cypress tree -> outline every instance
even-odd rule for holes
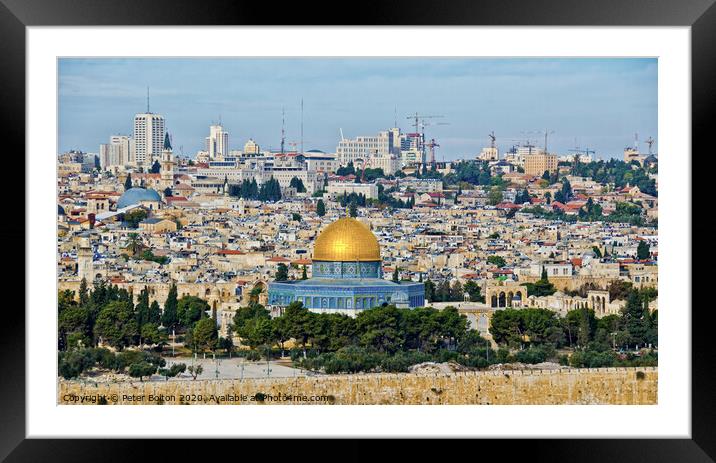
[[[169,290],[167,298],[164,305],[164,310],[162,314],[161,320],[162,324],[168,328],[176,325],[178,321],[177,312],[178,301],[177,294],[177,288],[176,284],[172,284]]]

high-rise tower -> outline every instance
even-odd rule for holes
[[[229,133],[225,131],[222,125],[210,125],[210,133],[208,137],[206,137],[206,150],[208,153],[210,160],[221,159],[229,155]]]
[[[160,156],[165,136],[165,124],[164,117],[158,114],[154,114],[149,113],[136,114],[134,120],[135,161],[138,166],[151,166],[154,160]]]

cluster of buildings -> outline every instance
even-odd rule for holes
[[[426,144],[421,134],[402,134],[398,128],[381,132],[376,136],[341,140],[334,155],[315,150],[303,152],[266,152],[252,139],[240,150],[229,150],[229,135],[220,124],[212,126],[203,151],[191,163],[176,158],[161,115],[148,113],[135,115],[133,136],[112,136],[109,143],[100,147],[98,167],[95,156],[75,151],[59,156],[58,197],[58,260],[59,288],[77,291],[83,278],[90,284],[98,277],[138,295],[145,286],[162,307],[172,283],[177,285],[179,297],[191,294],[207,300],[224,335],[237,309],[254,297],[278,315],[291,301],[300,301],[311,310],[355,314],[360,310],[385,303],[411,308],[428,304],[438,307],[456,305],[486,336],[491,314],[506,307],[544,307],[560,313],[579,307],[593,308],[598,317],[619,312],[625,301],[610,299],[607,287],[615,280],[629,281],[637,287],[658,285],[658,243],[656,227],[607,222],[563,222],[538,217],[522,209],[538,206],[577,215],[590,199],[609,215],[619,202],[638,203],[650,218],[658,217],[658,199],[631,187],[615,189],[586,178],[568,176],[575,196],[565,204],[543,199],[561,189],[561,184],[546,185],[539,180],[544,171],[559,171],[557,156],[533,147],[520,147],[501,157],[493,145],[478,155],[509,183],[501,203],[491,205],[489,187],[449,190],[440,179],[408,176],[358,183],[355,175],[337,176],[338,169],[352,162],[357,168],[385,166],[384,173],[415,172],[415,160],[425,165]],[[470,295],[442,303],[426,301],[425,281],[478,284],[485,302],[471,301]],[[346,209],[335,199],[350,192],[376,200],[381,190],[395,199],[413,204],[412,208],[360,207],[356,219],[346,217]],[[253,180],[259,185],[273,178],[280,183],[282,200],[265,202],[228,195],[230,186]],[[547,297],[528,296],[524,284],[538,281],[544,269],[559,292]],[[531,203],[515,204],[511,201],[526,188],[533,196]],[[289,269],[286,281],[273,281],[281,263]],[[641,242],[649,244],[650,257],[639,259],[637,251]],[[325,202],[325,215],[318,215],[318,200]],[[440,171],[450,172],[450,163],[441,163]],[[156,161],[160,172],[149,171]],[[137,249],[151,251],[151,259]],[[496,266],[495,256],[505,264]]]

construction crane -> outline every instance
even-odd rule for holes
[[[650,136],[645,142],[648,146],[648,154],[651,155],[652,155],[652,146],[655,142],[655,140]]]
[[[405,118],[414,120],[413,125],[415,129],[415,134],[418,139],[418,144],[417,148],[422,152],[422,157],[424,161],[424,142],[425,138],[424,133],[424,128],[426,125],[425,119],[441,118],[445,116],[441,115],[422,115],[417,112],[413,115],[408,116]]]
[[[370,158],[367,156],[369,159],[363,159],[363,164],[361,176],[361,183],[365,183],[365,172],[367,163],[369,165],[370,163]],[[378,150],[375,150],[375,154],[377,157],[378,151]]]
[[[409,119],[414,119],[414,123],[415,131],[417,134],[419,131],[421,126],[420,121],[424,121],[425,119],[440,118],[445,117],[442,115],[421,115],[416,112],[414,115],[407,116],[406,118]]]
[[[553,130],[546,129],[543,131],[537,133],[539,133],[544,135],[544,150],[545,154],[548,153],[548,136],[555,133],[555,131]]]

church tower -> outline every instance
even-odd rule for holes
[[[171,143],[169,138],[169,134],[167,131],[165,134],[164,144],[161,159],[161,183],[162,189],[171,188],[173,187],[174,171],[174,163]]]

